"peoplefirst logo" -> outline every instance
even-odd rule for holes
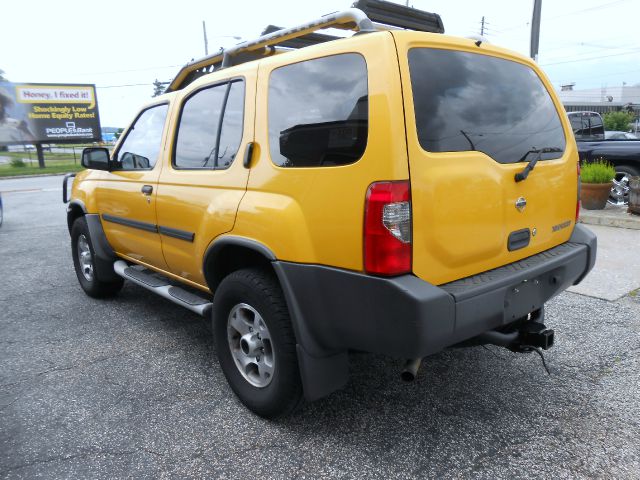
[[[64,127],[54,127],[46,128],[46,132],[47,136],[68,137],[80,136],[84,137],[93,135],[93,128],[86,128],[76,127],[75,122],[66,122]]]

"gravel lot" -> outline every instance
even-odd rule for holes
[[[0,478],[71,478],[162,477],[258,478],[640,478],[640,301],[631,295],[614,303],[566,292],[548,304],[546,324],[556,329],[556,345],[546,356],[553,375],[547,376],[537,355],[517,355],[496,347],[446,351],[427,359],[415,383],[405,385],[398,379],[402,361],[364,354],[352,356],[350,385],[328,398],[306,406],[285,421],[269,422],[252,415],[233,397],[218,366],[208,325],[202,319],[129,283],[116,300],[97,301],[83,295],[73,272],[64,207],[60,201],[60,177],[0,182],[0,190],[34,190],[4,194],[5,223],[0,229]]]

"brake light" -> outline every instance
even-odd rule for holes
[[[410,272],[411,268],[412,243],[411,232],[411,198],[409,181],[398,181],[396,182],[377,182],[370,185],[366,194],[364,232],[364,268],[367,273],[386,276],[397,275]]]
[[[577,223],[579,219],[580,207],[580,203],[581,183],[580,176],[581,172],[580,168],[580,161],[578,161],[577,164],[577,200],[575,218],[575,223]]]

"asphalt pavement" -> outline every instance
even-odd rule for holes
[[[473,478],[486,479],[539,478],[640,478],[640,299],[632,294],[613,301],[567,292],[548,302],[546,324],[556,330],[556,346],[544,355],[552,373],[546,374],[536,354],[520,355],[495,347],[448,350],[426,359],[415,383],[403,384],[398,377],[403,361],[365,354],[352,355],[349,386],[327,398],[305,406],[289,418],[275,422],[265,421],[249,413],[235,398],[218,366],[210,331],[204,320],[129,283],[115,300],[95,300],[83,295],[73,272],[64,206],[61,202],[61,176],[30,179],[0,181],[5,207],[5,222],[0,231],[0,478],[344,478]]]

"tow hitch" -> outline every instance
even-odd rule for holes
[[[482,344],[491,344],[505,347],[515,352],[525,353],[535,349],[547,350],[553,346],[554,342],[554,331],[548,328],[540,321],[543,317],[543,308],[531,314],[529,319],[513,327],[513,330],[507,331],[502,331],[492,330],[484,333],[476,337],[477,343]]]
[[[554,342],[554,331],[547,328],[544,324],[539,321],[543,318],[543,308],[531,314],[530,319],[516,326],[514,331],[503,332],[494,330],[486,332],[480,335],[475,339],[479,345],[491,344],[504,347],[514,352],[521,353],[525,353],[536,352],[540,357],[544,367],[548,374],[550,374],[543,355],[542,350],[547,350],[553,346]]]

